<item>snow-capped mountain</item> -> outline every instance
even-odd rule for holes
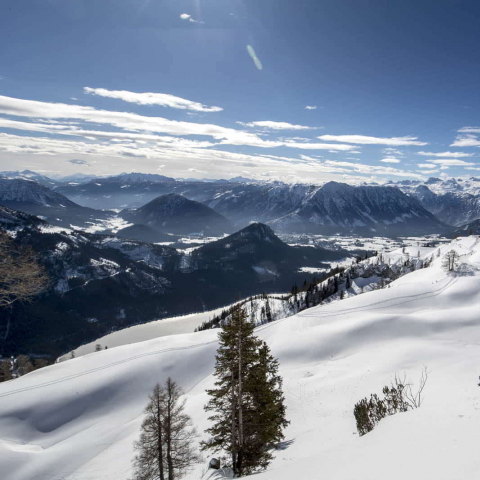
[[[0,179],[0,200],[4,202],[10,202],[29,203],[49,207],[54,207],[62,205],[67,206],[74,206],[74,203],[64,196],[40,184],[36,181],[23,179]]]
[[[60,183],[53,179],[30,170],[25,170],[21,171],[4,171],[0,172],[0,178],[13,179],[21,179],[32,180],[37,182],[48,187],[52,188],[58,185]]]
[[[443,180],[436,178],[431,178],[423,184],[414,181],[411,185],[397,184],[398,188],[413,197],[417,198],[427,210],[431,212],[442,221],[450,225],[459,226],[476,219],[480,218],[480,179],[473,177],[466,180],[451,178],[452,179]]]
[[[50,223],[57,225],[68,226],[72,225],[82,227],[111,216],[111,213],[101,211],[83,207],[73,202],[63,195],[41,184],[36,181],[23,179],[4,179],[0,178],[0,205],[42,217]]]
[[[365,235],[408,235],[428,233],[442,233],[446,226],[423,207],[411,192],[417,185],[413,182],[404,182],[400,185],[386,186],[355,186],[334,182],[330,182],[322,186],[303,184],[286,184],[279,182],[265,183],[233,182],[189,182],[185,181],[165,182],[121,183],[116,176],[110,181],[98,179],[83,185],[60,187],[60,191],[73,200],[83,205],[100,205],[106,208],[116,208],[120,205],[141,205],[158,196],[173,193],[180,194],[188,199],[204,203],[233,222],[239,227],[255,221],[271,224],[276,230],[290,232],[343,233],[361,233]],[[403,188],[408,195],[402,193]]]
[[[277,230],[287,232],[336,233],[354,233],[392,235],[404,235],[434,233],[444,231],[446,227],[420,204],[417,200],[404,194],[397,188],[381,186],[353,186],[336,182],[329,182],[321,187],[306,185],[279,185],[263,186],[255,192],[247,192],[235,190],[219,195],[208,204],[229,218],[239,221],[245,221],[249,218],[254,220],[265,221]]]
[[[440,247],[440,259],[433,248],[433,266],[417,270],[398,279],[385,288],[306,310],[296,315],[258,327],[255,333],[269,345],[280,366],[289,423],[285,440],[268,469],[254,476],[259,480],[316,479],[320,477],[338,480],[379,480],[387,477],[393,480],[455,479],[474,480],[478,479],[478,443],[480,439],[480,401],[478,393],[480,322],[477,312],[480,307],[480,246],[478,237],[466,237]],[[108,349],[41,369],[13,381],[0,384],[0,454],[3,475],[9,480],[31,480],[35,478],[109,478],[128,480],[132,473],[133,442],[139,438],[142,414],[154,385],[170,376],[186,391],[186,410],[200,433],[198,441],[206,439],[205,430],[211,425],[203,408],[215,380],[213,376],[218,330],[209,331],[164,337]],[[373,431],[361,437],[357,435],[353,410],[355,403],[390,384],[395,374],[404,375],[416,385],[424,365],[429,373],[420,408],[383,419]],[[459,272],[447,273],[441,268],[441,256],[451,248],[458,252],[461,264]],[[207,470],[209,454],[184,480],[222,478],[221,473]]]
[[[140,208],[133,210],[123,210],[119,215],[126,220],[135,224],[146,225],[162,232],[178,234],[184,234],[201,233],[212,236],[221,235],[232,232],[233,228],[227,219],[204,204],[190,200],[178,194],[173,193],[167,195],[161,196],[153,200]]]

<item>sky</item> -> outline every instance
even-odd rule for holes
[[[291,182],[422,180],[431,177],[468,177],[480,174],[480,1],[472,0],[156,0],[4,0],[0,24],[0,170],[33,170],[52,177],[76,173],[106,175],[133,172],[157,173],[177,178],[229,178],[234,176]]]

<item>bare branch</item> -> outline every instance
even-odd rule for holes
[[[9,306],[18,301],[30,301],[37,295],[45,291],[50,286],[50,280],[42,266],[38,263],[36,254],[29,246],[17,247],[8,234],[0,230],[0,308]]]

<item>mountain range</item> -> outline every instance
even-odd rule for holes
[[[447,226],[459,227],[480,218],[480,179],[473,177],[466,179],[447,179],[431,178],[424,182],[413,180],[403,180],[382,185],[374,184],[352,185],[336,182],[329,182],[321,186],[304,184],[286,184],[279,182],[255,182],[242,178],[218,181],[178,180],[158,174],[129,173],[110,177],[98,177],[88,181],[50,185],[55,191],[80,206],[96,209],[115,209],[124,210],[123,215],[142,217],[142,208],[157,198],[172,194],[206,205],[225,218],[238,229],[253,221],[258,221],[269,224],[278,232],[377,235],[394,236],[452,232]],[[37,178],[35,172],[28,172],[19,180],[26,181],[25,175],[45,185],[45,178]],[[159,230],[159,222],[149,218],[146,226]],[[0,177],[8,177],[16,172],[4,172]],[[56,216],[50,214],[50,222],[54,218],[61,218],[61,212]],[[32,213],[43,214],[37,210],[30,209]],[[56,203],[66,204],[64,199]],[[7,204],[15,208],[20,205]],[[134,223],[142,224],[137,218]]]
[[[122,206],[139,206],[160,196],[172,193],[180,194],[188,199],[203,203],[224,216],[239,228],[254,220],[270,224],[274,229],[283,232],[335,233],[373,235],[415,235],[429,233],[442,233],[449,228],[438,219],[416,198],[395,185],[382,186],[374,185],[352,186],[336,182],[329,182],[321,186],[300,184],[266,183],[216,183],[175,181],[132,183],[123,176],[99,179],[80,185],[67,185],[57,190],[83,205],[96,205],[105,208],[118,208]]]

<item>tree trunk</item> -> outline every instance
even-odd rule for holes
[[[240,477],[242,473],[242,464],[243,436],[243,416],[242,393],[242,387],[243,389],[242,380],[242,322],[241,320],[239,325],[238,340],[238,404],[238,420],[239,424],[238,441],[239,448],[238,450],[237,465],[237,469]]]
[[[172,393],[170,385],[168,385],[168,393],[167,407],[166,430],[166,434],[167,456],[168,476],[168,480],[174,480],[174,471],[172,457]]]
[[[158,444],[157,446],[158,450],[158,459],[159,476],[159,480],[165,480],[164,472],[163,457],[163,448],[162,450],[163,442],[163,436],[161,419],[160,404],[160,399],[161,398],[157,397],[157,410]]]

